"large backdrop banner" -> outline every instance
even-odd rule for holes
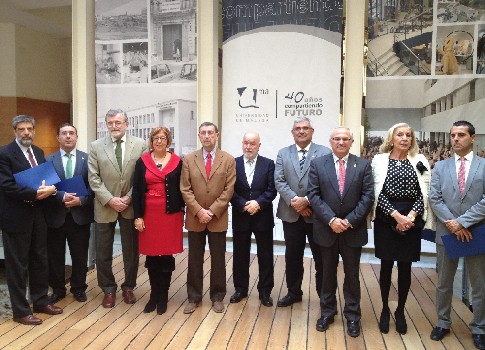
[[[196,20],[197,0],[174,1],[158,0],[95,0],[95,44],[97,100],[97,139],[108,134],[104,118],[109,109],[120,108],[126,111],[129,121],[128,133],[147,140],[152,127],[163,125],[170,129],[173,141],[170,148],[182,156],[194,150],[197,144],[197,29]]]
[[[247,131],[258,131],[261,136],[260,154],[275,160],[278,150],[294,142],[291,132],[293,121],[298,115],[311,117],[315,130],[313,141],[328,146],[329,134],[334,127],[338,126],[340,109],[341,53],[343,0],[287,0],[281,1],[259,0],[223,0],[222,5],[223,49],[222,128],[221,130],[222,148],[235,156],[242,155],[242,136]],[[282,222],[277,219],[273,239],[283,240]]]
[[[223,46],[222,133],[222,148],[234,155],[242,155],[241,142],[244,132],[254,130],[260,132],[262,144],[260,154],[275,159],[279,149],[294,142],[290,132],[293,119],[298,116],[310,116],[315,126],[314,142],[328,145],[329,132],[338,125],[340,109],[341,50],[342,32],[342,0],[288,0],[282,1],[260,0],[223,0],[222,5]]]

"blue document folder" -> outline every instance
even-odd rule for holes
[[[56,187],[58,191],[62,191],[70,193],[75,193],[77,197],[88,196],[89,192],[85,185],[83,178],[80,174],[69,179],[62,180],[62,181],[56,184]]]
[[[17,183],[24,186],[37,190],[41,185],[43,180],[45,180],[47,185],[53,185],[61,181],[55,170],[53,166],[52,162],[46,162],[36,166],[23,171],[17,173],[13,175]]]
[[[479,226],[469,230],[472,234],[473,239],[468,242],[462,242],[458,240],[456,234],[451,234],[442,236],[442,240],[446,250],[450,258],[457,258],[465,256],[477,255],[485,253],[485,226]]]

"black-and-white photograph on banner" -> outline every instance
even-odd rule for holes
[[[95,53],[96,57],[97,109],[97,138],[105,136],[107,131],[104,119],[107,111],[113,108],[120,108],[126,111],[129,119],[128,133],[146,139],[152,128],[163,125],[171,130],[173,138],[172,149],[178,154],[182,156],[194,150],[197,144],[197,49],[196,0],[173,1],[163,0],[96,0],[95,5],[96,31]]]
[[[95,0],[95,40],[112,40],[135,39],[148,39],[147,14],[147,0]]]
[[[170,147],[177,155],[183,156],[195,150],[197,145],[197,114],[196,91],[193,87],[187,85],[175,86],[157,84],[155,85],[122,86],[98,86],[97,91],[98,100],[97,107],[97,138],[105,137],[108,131],[105,121],[105,115],[109,109],[118,108],[126,111],[129,125],[127,131],[130,135],[136,136],[147,140],[152,128],[162,125],[170,129],[172,136],[172,143]]]
[[[468,22],[485,21],[485,2],[482,0],[438,0],[437,16],[438,22],[443,23]]]
[[[469,74],[473,74],[474,54],[476,43],[476,39],[474,33],[474,25],[461,24],[457,25],[437,26],[436,35],[436,75],[446,75]]]
[[[223,0],[222,5],[223,49],[223,80],[222,105],[223,127],[221,134],[223,149],[235,155],[241,154],[241,142],[244,131],[257,130],[261,136],[261,154],[270,158],[275,159],[279,149],[295,142],[291,134],[292,122],[296,116],[307,116],[311,118],[315,129],[314,142],[327,145],[330,131],[338,125],[340,108],[341,47],[342,33],[342,1],[310,1],[306,7],[289,6],[289,2],[275,2],[271,4],[264,4],[260,1],[250,0],[241,1]]]

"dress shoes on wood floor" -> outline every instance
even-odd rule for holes
[[[63,309],[54,305],[48,304],[49,305],[41,306],[33,306],[33,311],[36,313],[42,313],[50,315],[57,315],[62,313],[63,311]]]
[[[31,326],[38,325],[42,324],[42,320],[32,315],[27,315],[27,316],[16,318],[14,318],[14,321],[22,324]]]
[[[116,300],[116,294],[115,292],[111,292],[109,293],[105,293],[102,303],[102,306],[105,308],[110,308],[114,307]]]
[[[334,316],[330,316],[328,317],[321,317],[321,318],[317,320],[316,329],[317,331],[322,332],[326,331],[329,327],[334,321]]]
[[[278,299],[277,306],[280,307],[287,307],[292,305],[293,303],[302,301],[302,297],[294,297],[288,294],[287,295],[279,300]]]
[[[260,294],[259,297],[260,300],[262,305],[266,307],[272,307],[273,305],[273,300],[269,294]]]
[[[247,293],[244,293],[237,291],[230,297],[230,303],[239,303],[242,299],[247,297]]]
[[[134,304],[136,301],[136,297],[135,297],[132,289],[123,289],[122,293],[123,299],[126,304]]]

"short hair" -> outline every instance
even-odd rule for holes
[[[172,137],[170,131],[167,127],[163,126],[159,126],[152,129],[149,136],[149,142],[150,148],[153,148],[153,142],[152,137],[153,137],[159,133],[162,132],[167,139],[167,148],[171,145],[172,141]]]
[[[382,153],[390,153],[393,148],[393,138],[395,130],[402,127],[409,128],[411,132],[412,137],[411,146],[408,152],[412,156],[416,155],[419,149],[417,144],[415,132],[413,128],[406,123],[396,123],[388,130],[384,141],[378,150]]]
[[[12,126],[14,130],[15,130],[18,124],[21,123],[31,123],[35,129],[35,118],[27,115],[18,115],[12,118]]]
[[[63,123],[59,125],[57,129],[57,135],[61,134],[60,133],[60,130],[64,127],[73,127],[75,130],[77,136],[77,128],[73,125],[70,123]]]
[[[332,137],[334,136],[332,136],[335,131],[335,130],[340,129],[344,129],[348,131],[349,131],[349,133],[351,140],[354,140],[353,133],[351,129],[347,127],[341,126],[335,128],[331,131],[330,136],[330,140]]]
[[[310,122],[309,123],[311,128],[313,128],[313,126],[312,122],[310,118],[306,116],[297,116],[293,121],[293,126],[298,123],[306,121]]]
[[[459,120],[461,121],[457,121],[452,124],[453,127],[466,126],[468,127],[468,131],[470,135],[471,136],[475,135],[475,128],[470,122],[463,120]]]
[[[215,132],[217,133],[219,132],[218,129],[217,125],[213,124],[215,123],[209,122],[205,122],[201,123],[198,129],[200,133],[200,129],[205,126],[213,126],[215,128]]]
[[[106,114],[105,118],[105,122],[107,122],[107,118],[109,117],[113,117],[117,115],[118,114],[122,114],[124,117],[126,123],[128,120],[128,118],[126,112],[121,109],[110,109]]]

